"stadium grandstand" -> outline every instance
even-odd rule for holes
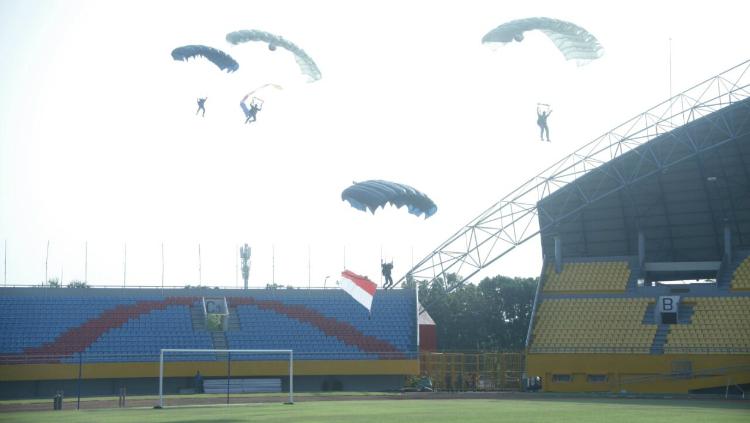
[[[412,278],[432,280],[459,272],[468,279],[526,241],[540,236],[543,262],[526,343],[525,370],[528,381],[541,380],[544,392],[726,393],[728,389],[745,392],[750,386],[750,90],[748,83],[750,62],[746,62],[703,82],[636,117],[571,154],[493,205],[433,251],[406,274]]]
[[[548,391],[579,391],[696,392],[750,383],[750,294],[747,290],[750,255],[750,100],[745,99],[666,133],[602,165],[600,171],[584,175],[538,202],[542,248],[545,259],[528,346],[527,373],[541,376]],[[624,185],[614,175],[626,175],[632,182]],[[587,196],[598,197],[596,201],[587,201]]]
[[[122,386],[131,394],[155,394],[161,349],[271,350],[290,349],[294,351],[294,389],[299,391],[396,389],[403,386],[404,376],[418,373],[416,303],[414,290],[377,291],[370,314],[341,289],[261,289],[239,290],[200,289],[20,288],[2,288],[0,292],[2,337],[0,341],[0,398],[52,396],[57,390],[84,395],[115,395]],[[228,353],[206,352],[187,356],[165,355],[165,393],[186,392],[194,388],[194,377],[198,371],[207,382],[213,378],[227,380]],[[275,379],[279,389],[288,390],[288,359],[280,354],[232,354],[230,378]]]

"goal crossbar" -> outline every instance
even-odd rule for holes
[[[163,390],[164,368],[164,353],[206,353],[217,354],[228,353],[271,354],[289,354],[289,398],[288,403],[293,405],[293,350],[289,349],[281,349],[277,350],[269,349],[160,349],[159,370],[159,408],[163,408]]]

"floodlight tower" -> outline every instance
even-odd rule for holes
[[[248,289],[248,282],[250,266],[249,263],[251,255],[251,249],[246,242],[240,249],[240,256],[242,260],[242,275],[244,282],[244,289]]]

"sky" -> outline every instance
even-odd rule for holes
[[[750,6],[736,1],[693,2],[665,1],[596,2],[592,1],[242,1],[42,1],[0,0],[0,240],[3,244],[3,284],[39,284],[47,278],[88,281],[91,285],[130,286],[242,286],[237,247],[247,242],[252,248],[250,288],[272,282],[300,287],[330,285],[345,267],[380,282],[380,260],[393,261],[396,278],[503,196],[581,146],[669,97],[748,59],[746,19]],[[527,33],[525,41],[494,49],[480,43],[483,35],[506,21],[543,16],[574,22],[595,35],[606,51],[602,58],[582,67],[570,62],[539,32]],[[353,181],[383,179],[408,184],[432,197],[439,211],[427,220],[389,206],[372,214],[353,209],[339,196]],[[290,54],[255,43],[234,46],[225,41],[226,33],[242,29],[260,29],[281,35],[306,51],[318,65],[323,79],[309,84]],[[527,242],[478,275],[538,276],[542,262],[539,238]],[[203,44],[224,50],[241,64],[237,73],[223,73],[206,61],[174,62],[171,49],[187,44]],[[266,83],[280,84],[284,90],[268,94],[256,123],[246,125],[238,103],[245,94]],[[552,143],[539,142],[535,108],[539,102],[553,105],[549,122]],[[205,118],[196,116],[196,98],[208,96]]]

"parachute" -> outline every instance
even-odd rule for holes
[[[252,98],[252,103],[262,108],[264,102],[272,95],[283,90],[283,87],[277,84],[268,83],[261,86],[255,89],[250,92],[243,98],[243,102],[248,98]]]
[[[216,65],[221,71],[233,72],[238,70],[239,64],[229,55],[218,49],[202,45],[187,45],[174,49],[171,54],[174,60],[179,60],[186,61],[190,58],[198,56],[204,57]]]
[[[523,32],[534,30],[538,30],[544,33],[557,47],[567,60],[575,60],[579,66],[601,57],[604,53],[603,49],[596,38],[584,29],[572,23],[560,20],[543,17],[534,17],[506,22],[486,34],[482,39],[482,43],[509,43],[513,41],[521,42],[524,38]]]
[[[378,207],[383,207],[387,204],[392,204],[398,208],[407,205],[409,213],[419,216],[423,214],[428,218],[437,212],[437,207],[431,199],[419,191],[407,185],[381,180],[370,180],[359,183],[355,183],[343,191],[341,195],[343,201],[348,201],[353,208],[363,211],[369,210],[373,215]]]
[[[245,124],[255,121],[257,112],[258,111],[262,110],[264,103],[268,96],[276,92],[283,90],[282,86],[275,84],[269,83],[261,86],[255,89],[243,97],[240,104],[246,118]],[[255,106],[255,112],[251,112],[251,108],[248,108],[245,103],[248,98],[251,98],[250,106]]]
[[[267,42],[269,50],[275,51],[277,47],[281,47],[293,53],[295,59],[299,66],[302,73],[308,76],[308,82],[313,82],[321,79],[321,73],[312,58],[303,50],[293,43],[279,36],[264,31],[252,29],[254,30],[243,30],[232,32],[226,35],[226,40],[233,45],[251,41]]]
[[[262,98],[272,93],[283,90],[283,87],[277,84],[269,83],[261,86],[248,93],[247,97],[253,96]]]

